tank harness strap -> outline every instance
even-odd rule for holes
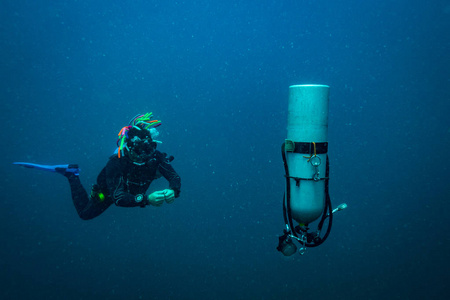
[[[286,139],[285,142],[285,151],[288,152],[313,155],[316,154],[324,154],[328,153],[328,142],[322,142],[318,143],[312,142],[295,142],[291,140]]]
[[[301,180],[314,181],[323,180],[327,180],[330,178],[328,177],[324,177],[316,179],[312,178],[305,178],[289,176],[283,175],[286,177],[284,178],[290,179],[294,179],[296,183],[296,186],[299,187],[300,185]]]
[[[302,154],[306,154],[310,156],[303,156],[308,159],[308,162],[314,157],[318,154],[327,154],[328,150],[328,142],[314,143],[316,142],[295,142],[291,140],[285,139],[285,151],[288,152]],[[285,175],[286,179],[294,179],[298,188],[301,180],[316,181],[321,180],[325,180],[329,179],[328,176],[321,178],[306,178],[296,177]]]

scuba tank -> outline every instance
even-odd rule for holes
[[[287,137],[282,146],[282,156],[285,168],[286,188],[283,200],[283,211],[286,228],[283,235],[279,237],[279,244],[277,249],[287,257],[293,254],[298,250],[293,241],[297,241],[301,246],[299,253],[303,255],[307,247],[316,247],[323,243],[327,238],[331,230],[333,215],[331,204],[329,193],[328,124],[329,85],[294,85],[289,87],[289,96]],[[320,218],[316,231],[310,232],[310,224]],[[324,224],[328,218],[328,223],[325,234],[321,235]],[[299,224],[294,227],[294,220]]]

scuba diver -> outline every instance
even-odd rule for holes
[[[101,171],[97,178],[97,183],[93,185],[90,195],[84,189],[79,178],[79,167],[75,164],[51,166],[20,162],[13,163],[29,168],[33,168],[60,173],[68,179],[70,185],[73,203],[80,218],[84,220],[93,219],[102,213],[112,204],[123,207],[144,207],[148,205],[159,207],[165,202],[171,203],[180,195],[181,180],[179,176],[170,164],[174,158],[155,149],[159,141],[153,139],[159,134],[155,128],[162,123],[157,120],[151,120],[152,112],[143,115],[139,115],[132,119],[129,124],[120,130],[117,144],[118,148],[116,153],[110,157],[106,165]],[[146,192],[153,180],[162,176],[169,182],[169,188],[161,191],[156,191],[147,195]]]

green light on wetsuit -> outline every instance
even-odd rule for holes
[[[98,193],[98,197],[101,203],[102,202],[103,202],[105,198],[104,194],[102,193]]]

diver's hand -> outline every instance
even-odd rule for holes
[[[169,204],[174,202],[175,198],[175,194],[173,190],[171,189],[166,189],[162,191],[164,193],[165,197],[165,201]]]
[[[169,204],[175,201],[175,194],[173,190],[171,189],[166,189],[161,191],[156,191],[150,194],[148,197],[149,204],[155,206],[161,206],[164,202],[165,201]]]
[[[148,200],[150,205],[159,207],[160,206],[164,203],[165,197],[165,195],[163,191],[156,191],[148,195]]]

